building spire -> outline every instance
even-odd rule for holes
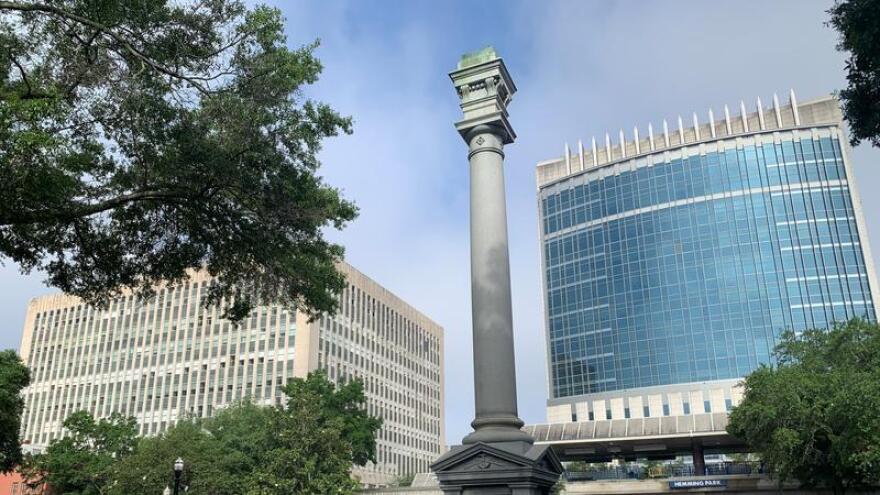
[[[783,124],[782,123],[782,119],[778,97],[775,92],[773,95],[773,108],[776,120],[777,128],[781,128]]]
[[[582,142],[579,138],[578,141],[578,146],[579,166],[582,172],[585,168],[585,164],[584,147]]]
[[[724,111],[726,128],[727,136],[732,135],[732,127],[730,114],[728,105],[726,103],[724,106]]]
[[[715,120],[714,115],[712,108],[710,108],[708,112],[709,123],[710,127],[710,132],[712,139],[716,138]]]
[[[759,96],[757,99],[757,111],[759,123],[760,130],[766,130],[766,125],[764,115],[764,111],[762,102]]]
[[[564,147],[564,153],[566,166],[567,174],[570,175],[572,171],[571,166],[571,156],[569,146],[567,142],[565,142]]]
[[[664,137],[665,147],[668,148],[670,147],[670,141],[669,137],[668,124],[666,120],[664,118],[663,123],[663,133]]]
[[[606,163],[610,163],[612,160],[612,152],[610,136],[608,132],[606,132],[605,135],[605,143]]]
[[[685,144],[685,138],[682,118],[679,114],[678,119],[678,128],[679,132],[680,144]]]
[[[598,165],[598,157],[597,144],[595,136],[593,136],[591,142],[591,150],[593,165],[594,167]]]

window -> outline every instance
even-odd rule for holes
[[[726,398],[725,401],[725,408],[727,412],[730,412],[731,411],[733,407],[732,404],[732,400],[728,398]]]
[[[683,410],[685,415],[689,415],[691,413],[690,409],[690,405],[689,402],[683,402]]]
[[[647,406],[643,406],[643,415],[645,418],[650,417],[650,411],[649,406],[645,405]]]
[[[845,178],[839,140],[834,138],[806,139],[796,145],[786,136],[780,144],[744,142],[743,148],[657,162],[651,167],[622,168],[617,175],[605,177],[587,173],[540,192],[547,308],[551,351],[551,380],[555,397],[566,397],[654,385],[739,377],[771,358],[773,329],[788,325],[802,329],[862,314],[876,306],[864,288],[865,269],[861,249],[841,244],[859,242],[847,186],[786,187],[804,183]],[[665,338],[654,339],[651,335],[666,335],[685,327],[703,343],[720,330],[749,328],[763,328],[768,338],[747,347],[716,341],[730,359],[714,359],[684,340],[672,348]],[[780,185],[784,191],[712,198],[707,195]],[[576,366],[561,362],[574,353],[588,355],[622,354]],[[630,302],[649,308],[657,317],[618,313]],[[725,303],[723,280],[732,280],[743,297]],[[762,299],[761,293],[768,295],[768,311],[756,311],[750,301]],[[610,349],[602,332],[620,336],[620,342]],[[646,347],[663,348],[657,359],[639,352]],[[669,202],[704,196],[703,200],[690,204],[673,204]],[[853,280],[841,280],[832,276],[852,273]],[[817,254],[810,246],[828,245]],[[817,300],[834,306],[812,307]],[[602,223],[602,228],[593,228],[590,223]],[[691,413],[699,413],[699,400]],[[723,410],[718,400],[714,412]],[[849,302],[864,299],[857,307]],[[611,215],[629,213],[616,219]]]
[[[707,413],[711,413],[712,411],[711,404],[709,400],[705,400],[704,403],[704,411]]]
[[[665,416],[669,416],[670,414],[670,409],[668,404],[663,404],[663,415]]]

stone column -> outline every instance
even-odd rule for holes
[[[520,429],[524,423],[518,418],[516,387],[507,227],[503,165],[503,130],[497,127],[479,124],[468,132],[471,190],[470,205],[472,308],[475,401],[475,418],[472,424],[475,431],[463,440],[464,443],[521,440],[529,439]]]
[[[462,441],[466,444],[478,442],[532,441],[520,428],[524,425],[518,416],[517,407],[508,242],[504,173],[503,169],[504,145],[514,142],[515,135],[507,119],[506,106],[516,89],[501,59],[492,51],[484,50],[463,59],[451,76],[460,97],[463,119],[455,125],[467,144],[470,170],[470,212],[472,309],[475,403],[474,431]]]
[[[471,264],[475,405],[474,431],[463,439],[463,445],[454,447],[432,465],[444,494],[490,495],[547,495],[559,478],[563,468],[554,452],[547,446],[535,445],[532,438],[521,429],[523,422],[518,416],[517,407],[506,209],[503,167],[504,145],[514,143],[515,135],[507,119],[507,105],[516,89],[504,64],[491,47],[478,52],[464,56],[450,76],[459,96],[463,117],[455,126],[467,144],[470,170]]]

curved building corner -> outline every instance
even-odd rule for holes
[[[768,361],[782,331],[825,327],[856,316],[877,320],[878,290],[863,217],[853,179],[838,101],[830,96],[799,104],[792,95],[787,105],[773,104],[732,116],[726,106],[720,120],[709,111],[709,121],[701,124],[695,114],[690,125],[679,122],[626,139],[622,130],[614,144],[607,134],[602,147],[593,142],[559,158],[537,164],[537,179],[549,379],[548,424],[708,415],[720,418],[740,401],[739,379]]]

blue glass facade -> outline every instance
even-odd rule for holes
[[[542,188],[539,193],[548,327],[552,397],[558,398],[623,389],[741,377],[769,359],[777,337],[783,330],[830,326],[831,322],[858,316],[876,318],[840,144],[836,136],[795,139],[795,133],[786,133],[776,143],[746,138],[737,146],[690,156],[654,155],[654,162],[611,173],[599,168]]]

